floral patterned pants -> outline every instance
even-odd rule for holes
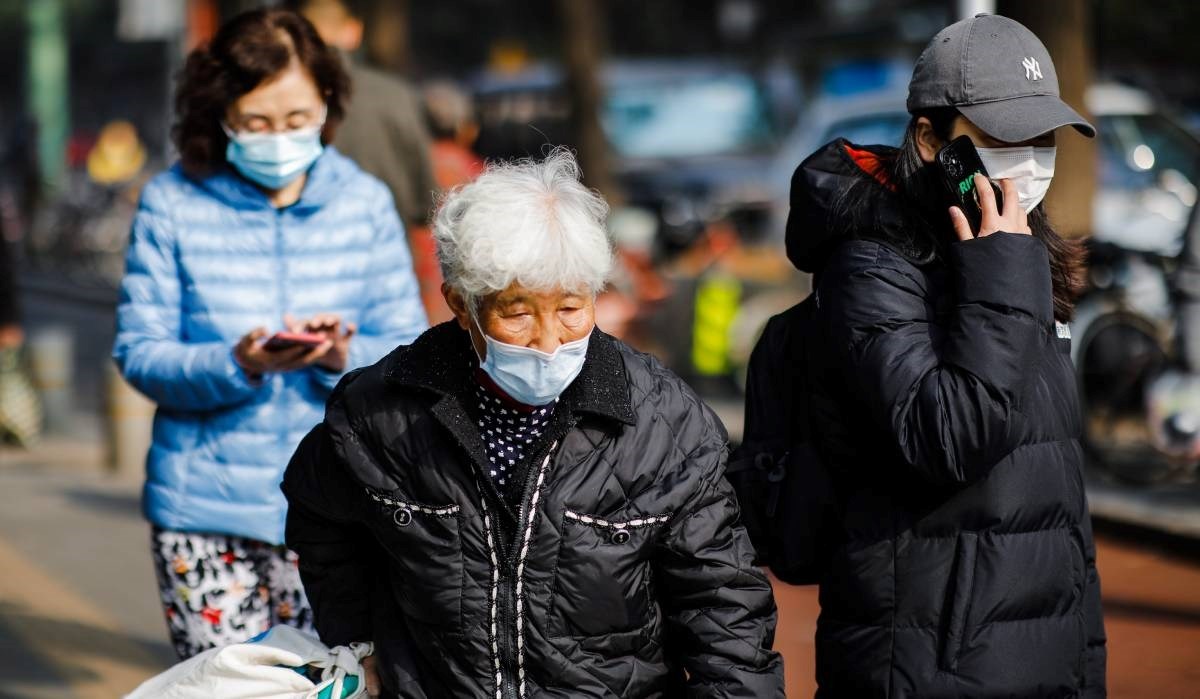
[[[179,657],[185,659],[211,648],[248,640],[274,625],[284,624],[312,633],[312,613],[300,580],[296,554],[283,547],[236,536],[174,531],[153,527],[151,538],[159,589],[172,642]]]

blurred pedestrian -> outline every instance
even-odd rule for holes
[[[1081,420],[1067,324],[1081,279],[1081,251],[1055,234],[1040,204],[1053,175],[1056,131],[1067,125],[1091,138],[1095,129],[1060,99],[1054,63],[1038,38],[1015,20],[984,14],[949,26],[934,37],[917,63],[907,95],[911,118],[900,149],[855,145],[839,139],[808,158],[795,172],[787,234],[788,255],[799,268],[815,273],[815,317],[808,374],[811,435],[833,481],[842,530],[820,584],[821,612],[816,637],[818,697],[1104,697],[1106,650],[1092,532],[1082,477]],[[967,136],[1004,196],[999,201],[986,177],[966,171],[961,181],[975,188],[983,218],[977,231],[951,200],[934,155],[959,136]]]
[[[768,580],[757,566],[724,472],[726,435],[718,419],[676,375],[595,328],[594,301],[613,267],[604,200],[581,185],[574,157],[560,149],[546,159],[496,166],[447,197],[434,222],[447,298],[456,318],[426,332],[417,341],[343,383],[329,403],[325,421],[305,438],[288,468],[283,486],[289,498],[288,543],[299,553],[302,577],[314,606],[316,625],[326,644],[373,640],[384,694],[409,697],[664,696],[783,697],[782,661],[771,647],[776,615]]]
[[[473,148],[479,133],[479,124],[475,118],[473,101],[466,92],[450,81],[434,81],[425,85],[422,90],[427,118],[433,140],[431,153],[435,178],[440,189],[446,191],[475,179],[483,170],[484,164]]]
[[[0,350],[19,348],[24,341],[17,295],[17,249],[24,241],[27,216],[33,197],[27,187],[30,180],[36,180],[36,160],[30,143],[32,139],[23,118],[6,110],[0,113]]]
[[[338,132],[337,147],[366,171],[382,179],[392,191],[397,208],[406,226],[422,300],[432,322],[440,322],[450,316],[440,294],[441,278],[437,271],[436,250],[427,224],[437,188],[430,160],[430,143],[419,93],[401,78],[368,67],[351,57],[361,48],[365,30],[364,21],[367,3],[362,0],[287,0],[286,4],[305,15],[314,25],[326,43],[340,51],[354,86],[354,95],[347,107],[344,125]]]
[[[30,446],[39,437],[42,427],[42,406],[22,355],[24,340],[18,296],[16,246],[9,236],[8,226],[17,218],[0,216],[0,445],[11,443],[21,446]]]
[[[20,321],[20,316],[17,293],[15,243],[9,240],[6,228],[0,224],[0,350],[19,348],[23,342],[24,336]]]
[[[210,45],[189,54],[177,91],[174,139],[182,160],[146,185],[134,223],[121,294],[114,356],[128,381],[158,404],[144,496],[161,594],[174,646],[182,659],[211,647],[250,638],[274,623],[308,627],[312,618],[296,569],[295,555],[282,547],[286,504],[278,487],[287,459],[303,434],[320,420],[321,409],[332,388],[349,369],[374,362],[398,344],[411,341],[426,327],[403,231],[386,187],[328,145],[341,118],[348,80],[340,61],[303,17],[284,10],[258,10],[239,15],[220,28]],[[266,343],[270,328],[319,336],[308,344]]]
[[[354,88],[335,142],[338,149],[364,170],[385,182],[391,191],[402,220],[409,231],[428,223],[436,188],[429,154],[430,142],[419,94],[409,83],[397,76],[373,69],[352,58],[362,45],[365,32],[365,3],[361,0],[287,0],[285,5],[305,16],[317,30],[326,44],[339,51]]]

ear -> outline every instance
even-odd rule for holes
[[[452,288],[447,284],[443,282],[441,289],[443,296],[461,328],[470,332],[474,329],[471,320],[470,312],[466,298],[457,290]]]
[[[915,127],[916,144],[922,161],[926,163],[932,163],[938,151],[942,148],[944,144],[934,131],[932,124],[927,117],[918,117]]]

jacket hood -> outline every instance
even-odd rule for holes
[[[327,145],[321,154],[308,171],[308,177],[299,200],[289,208],[300,214],[319,208],[337,196],[352,180],[358,168],[331,145]],[[214,173],[198,178],[185,175],[201,188],[223,203],[240,210],[271,209],[272,205],[264,192],[255,185],[235,172],[232,167],[225,165]],[[173,167],[181,168],[178,163]]]
[[[882,145],[859,146],[840,138],[817,150],[798,166],[791,180],[790,207],[786,228],[786,249],[789,260],[802,272],[819,273],[831,253],[845,240],[866,238],[878,240],[914,261],[926,261],[930,255],[928,242],[921,246],[912,225],[907,225],[896,184],[892,181],[889,166],[898,149]],[[852,191],[861,191],[862,197],[851,205],[846,194]]]

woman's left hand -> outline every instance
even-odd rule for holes
[[[316,361],[316,364],[331,371],[344,372],[348,366],[350,341],[357,329],[354,323],[344,323],[337,314],[319,314],[307,320],[300,321],[289,315],[284,316],[285,325],[290,331],[322,334],[327,336],[332,342],[330,349]]]

